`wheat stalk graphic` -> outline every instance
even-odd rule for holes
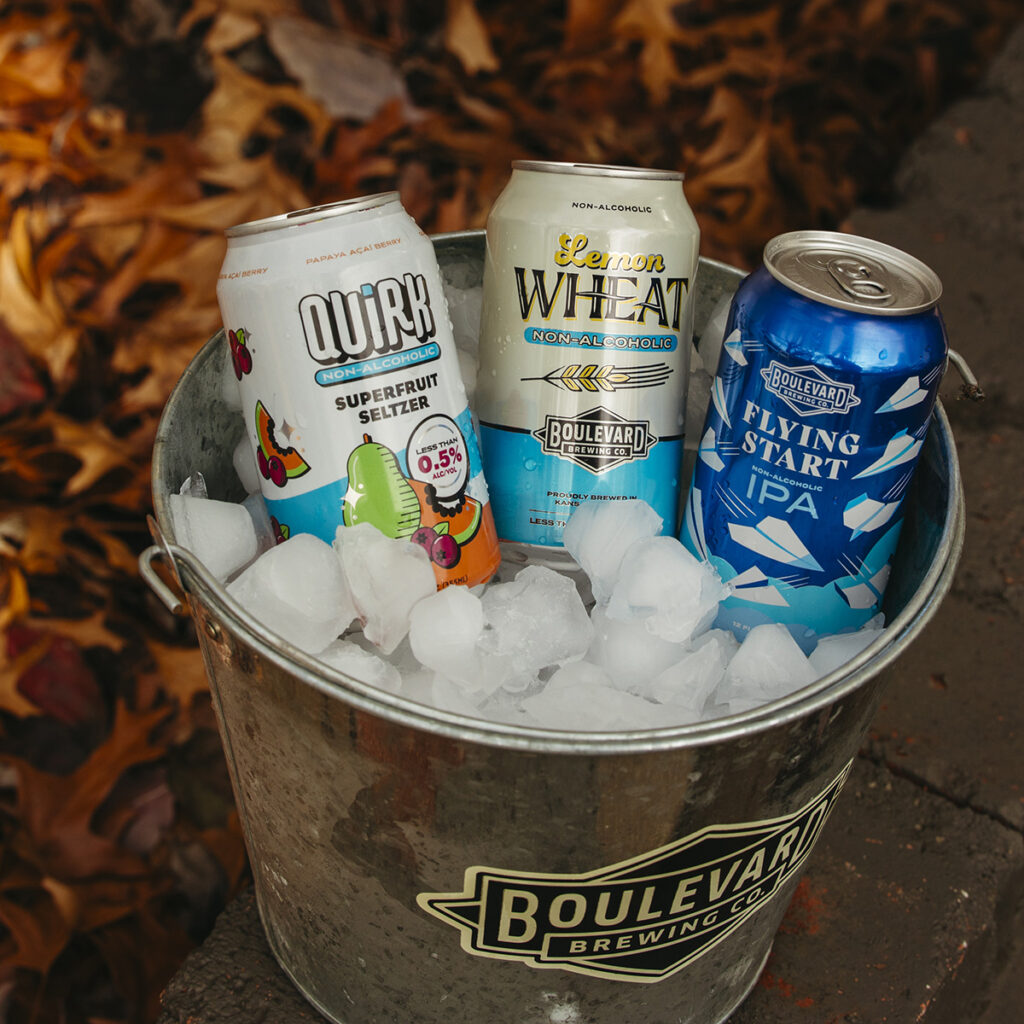
[[[658,363],[635,367],[621,367],[610,364],[572,364],[557,368],[540,377],[526,377],[521,380],[542,380],[571,392],[613,392],[619,390],[656,386],[664,383],[672,372],[671,367]]]

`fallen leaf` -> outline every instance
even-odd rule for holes
[[[386,51],[356,43],[349,34],[330,30],[307,19],[281,17],[270,20],[267,31],[267,41],[290,75],[297,79],[309,96],[320,102],[332,118],[368,121],[386,104],[396,101],[404,105],[407,101],[404,80]]]
[[[501,66],[491,45],[489,32],[475,5],[475,0],[447,0],[444,34],[445,47],[457,57],[468,74],[475,75],[482,71],[495,72]]]

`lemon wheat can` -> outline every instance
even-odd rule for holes
[[[509,558],[537,559],[554,564],[570,561],[560,546],[563,527],[576,506],[589,499],[609,500],[644,499],[662,516],[666,533],[675,530],[679,503],[686,389],[692,328],[692,295],[700,235],[683,193],[681,172],[596,165],[515,161],[509,183],[493,207],[487,222],[477,407],[498,532]]]
[[[304,531],[332,542],[338,526],[369,522],[391,538],[408,538],[424,547],[431,559],[439,587],[454,583],[474,585],[489,579],[501,560],[479,448],[460,372],[438,265],[431,243],[400,204],[396,193],[385,193],[254,221],[227,230],[228,247],[217,288],[233,370],[238,380],[247,430],[260,474],[261,488],[279,540]]]

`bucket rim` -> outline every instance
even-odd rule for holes
[[[935,557],[910,600],[874,642],[838,669],[779,700],[742,712],[706,721],[657,729],[594,731],[585,732],[502,723],[441,710],[380,689],[334,669],[288,643],[246,613],[244,609],[192,554],[176,544],[162,483],[163,456],[169,433],[170,410],[208,360],[219,357],[225,331],[220,330],[197,352],[168,396],[155,436],[151,480],[158,545],[167,556],[186,594],[194,594],[235,639],[240,639],[272,663],[323,694],[402,725],[484,745],[541,752],[585,755],[646,753],[655,750],[705,746],[751,736],[806,717],[840,700],[888,667],[919,633],[951,586],[963,545],[965,513],[959,465],[949,422],[941,402],[936,403],[933,421],[949,476],[944,526]],[[462,232],[434,239],[471,234]]]

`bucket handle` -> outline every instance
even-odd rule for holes
[[[973,401],[983,401],[986,397],[984,391],[963,356],[951,347],[948,351],[948,359],[957,370],[962,380],[960,397],[969,399]]]
[[[166,552],[160,545],[151,545],[139,555],[138,562],[140,575],[154,593],[172,614],[177,616],[187,614],[185,599],[168,586],[155,570],[153,563],[158,560],[164,560],[168,557]]]
[[[147,524],[155,543],[140,554],[138,560],[140,575],[154,593],[174,616],[183,616],[188,614],[185,595],[187,592],[178,570],[177,563],[170,546],[155,518],[151,514],[147,518]],[[153,563],[160,559],[170,566],[174,581],[181,596],[172,589],[156,571]]]

